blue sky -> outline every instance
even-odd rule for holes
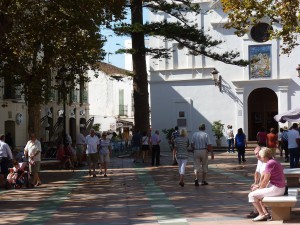
[[[124,41],[130,39],[130,37],[121,36],[121,37],[116,36],[112,31],[109,30],[105,30],[101,33],[103,34],[107,37],[107,41],[105,44],[104,48],[107,53],[106,57],[104,61],[105,62],[113,65],[123,69],[125,68],[125,58],[124,54],[115,54],[115,50],[116,51],[124,46]],[[144,20],[145,22],[148,18],[148,14],[147,9],[144,9]],[[130,13],[128,13],[128,19],[125,20],[125,22],[130,23]]]
[[[106,30],[102,33],[105,34],[107,36],[107,40],[108,40],[105,45],[104,48],[107,53],[106,57],[104,61],[104,62],[109,63],[120,68],[123,68],[124,70],[125,64],[125,59],[124,54],[115,54],[115,50],[116,51],[124,46],[124,41],[128,39],[130,39],[130,37],[123,37],[125,36],[120,37],[116,36],[112,31]]]

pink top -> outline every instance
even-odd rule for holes
[[[271,175],[270,178],[270,183],[275,186],[280,188],[285,187],[285,178],[282,165],[280,163],[273,159],[271,159],[267,162],[266,167],[264,173],[268,173]]]

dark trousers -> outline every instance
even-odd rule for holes
[[[299,163],[299,148],[291,148],[289,149],[290,157],[290,168],[297,168]]]
[[[245,146],[237,146],[238,156],[238,158],[239,164],[242,160],[244,163],[245,159]]]
[[[153,167],[156,161],[156,166],[160,165],[160,146],[158,145],[153,145],[152,148],[152,165]]]
[[[8,173],[9,162],[10,162],[8,158],[6,157],[4,157],[0,159],[1,167],[1,173],[2,175],[3,173],[5,180],[7,176],[9,172]]]

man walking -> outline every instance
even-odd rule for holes
[[[5,135],[4,134],[0,135],[0,158],[1,170],[1,174],[3,174],[5,180],[9,172],[8,171],[9,164],[12,159],[13,159],[12,152],[8,144],[6,143],[5,142]]]
[[[287,132],[288,142],[288,149],[290,156],[290,168],[297,168],[299,163],[299,147],[300,137],[298,129],[298,125],[297,123],[293,123],[292,128]]]
[[[159,132],[157,129],[154,134],[153,134],[151,138],[152,148],[152,165],[153,167],[155,162],[157,167],[158,166],[160,165],[160,144],[161,140],[159,136]]]
[[[201,124],[199,127],[199,131],[194,133],[192,137],[191,144],[192,149],[194,153],[194,164],[195,182],[195,186],[199,186],[198,177],[199,172],[202,170],[202,180],[201,185],[208,185],[206,178],[208,170],[208,152],[211,152],[211,159],[215,158],[214,157],[211,142],[208,135],[205,131],[205,124]]]
[[[90,135],[87,135],[86,137],[85,146],[87,158],[89,170],[89,174],[90,176],[92,175],[91,170],[93,167],[93,177],[96,177],[96,173],[95,171],[99,156],[98,153],[100,145],[99,139],[95,134],[94,128],[90,130]]]
[[[226,133],[227,137],[228,149],[227,151],[229,154],[231,149],[233,154],[234,152],[235,154],[234,147],[234,135],[233,130],[231,125],[229,125],[228,124]]]

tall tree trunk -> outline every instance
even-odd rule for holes
[[[28,134],[33,133],[36,135],[37,139],[40,139],[41,122],[40,121],[41,116],[40,107],[41,109],[40,104],[35,103],[34,99],[38,96],[28,96]]]
[[[148,82],[148,78],[146,62],[145,45],[145,36],[143,32],[135,32],[131,34],[133,52],[132,56],[133,68],[134,77],[133,75],[133,88],[134,94],[133,92],[134,102],[134,118],[135,128],[141,131],[148,131],[150,127],[149,116],[149,103]],[[141,25],[142,27],[143,21],[143,15],[142,0],[131,0],[131,18],[132,24]]]

